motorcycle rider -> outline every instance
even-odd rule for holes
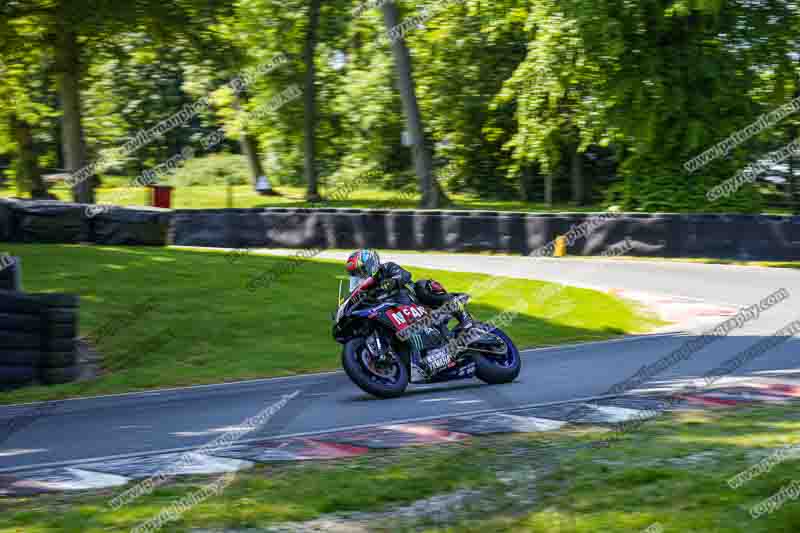
[[[362,281],[371,275],[377,283],[376,290],[378,299],[391,299],[401,305],[409,305],[417,303],[417,291],[427,291],[428,297],[440,305],[448,299],[442,286],[435,281],[420,281],[415,285],[411,284],[412,274],[393,262],[381,263],[378,253],[372,249],[361,249],[351,253],[346,262],[346,269],[351,278],[350,288],[351,292]],[[421,354],[425,346],[431,344],[434,333],[430,328],[422,328],[418,331],[412,331],[407,340],[411,353],[411,382],[422,380],[427,372]],[[459,310],[452,314],[459,322],[462,329],[470,327],[473,323],[466,312]]]

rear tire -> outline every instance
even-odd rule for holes
[[[511,339],[501,329],[495,329],[492,333],[502,339],[506,344],[508,348],[507,356],[509,359],[507,366],[502,364],[498,361],[473,351],[473,359],[476,366],[475,373],[475,377],[489,384],[500,384],[509,383],[515,380],[518,376],[521,370],[521,355]]]
[[[396,367],[399,372],[394,383],[377,380],[375,375],[366,370],[360,360],[360,353],[365,345],[365,339],[357,338],[349,341],[345,344],[342,354],[342,365],[349,378],[360,388],[370,394],[380,398],[394,398],[402,395],[409,384],[409,376],[407,366],[398,360]]]

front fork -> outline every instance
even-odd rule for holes
[[[378,361],[383,361],[387,359],[389,355],[388,354],[391,348],[389,344],[386,340],[381,338],[382,337],[378,331],[373,331],[370,335],[366,337],[366,346],[371,355]]]

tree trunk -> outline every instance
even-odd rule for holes
[[[247,159],[251,173],[253,185],[255,186],[258,178],[265,175],[262,164],[259,157],[257,144],[254,138],[248,133],[244,132],[241,136],[240,141],[240,145],[243,153]]]
[[[795,155],[793,154],[789,156],[788,164],[789,170],[790,203],[793,214],[800,215],[800,181],[795,175],[796,170]],[[796,99],[800,97],[800,73],[795,76],[795,89],[793,97]],[[800,129],[796,124],[790,129],[791,133],[789,143],[798,139]]]
[[[59,17],[60,24],[57,29],[56,66],[58,73],[58,88],[61,101],[62,113],[62,147],[65,169],[72,174],[84,167],[87,163],[82,124],[80,88],[80,46],[78,42],[77,35],[69,25],[67,16],[63,12]],[[72,189],[73,201],[81,203],[94,203],[94,176],[77,183]]]
[[[391,45],[398,79],[398,85],[406,119],[412,150],[415,172],[418,178],[421,195],[420,208],[438,208],[447,200],[432,174],[432,156],[430,148],[425,141],[424,129],[416,95],[410,55],[404,39],[400,37],[393,41]],[[397,5],[392,0],[382,4],[382,9],[386,31],[389,32],[400,23]]]
[[[554,176],[553,174],[554,170],[550,170],[552,171],[544,175],[544,202],[547,207],[552,207],[553,203],[553,188]]]
[[[797,170],[795,155],[793,154],[788,157],[787,165],[788,164],[789,177],[788,181],[789,189],[789,204],[794,215],[800,214],[800,189],[799,191],[800,181],[795,174]],[[796,125],[791,129],[792,133],[792,140],[797,139],[798,137],[798,129]]]
[[[34,143],[31,125],[26,120],[20,120],[16,114],[12,113],[10,117],[10,126],[18,147],[18,159],[16,167],[17,175],[17,186],[20,191],[30,192],[32,199],[48,198],[47,188],[43,180],[34,150]]]
[[[529,188],[531,169],[530,165],[526,165],[522,167],[520,178],[520,200],[523,202],[528,202],[530,193]]]
[[[570,170],[572,190],[572,199],[576,206],[581,206],[586,203],[585,184],[583,175],[582,160],[582,156],[578,150],[579,146],[577,143],[571,153],[570,166]]]
[[[259,155],[258,144],[255,138],[244,129],[240,137],[240,144],[243,154],[246,158],[251,172],[253,186],[258,187],[258,179],[263,176],[265,177],[265,173]],[[237,110],[241,109],[240,97],[235,95],[233,101],[233,107]],[[271,193],[271,185],[265,194]]]
[[[318,178],[316,164],[315,135],[316,117],[317,111],[316,107],[315,66],[315,51],[317,43],[321,0],[311,0],[309,15],[309,23],[304,50],[304,60],[306,68],[305,77],[304,108],[304,173],[307,184],[306,200],[313,202],[321,200],[318,190]]]

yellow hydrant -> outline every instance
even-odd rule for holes
[[[558,236],[555,241],[554,257],[562,257],[566,255],[566,251],[567,247],[566,238],[565,236]]]

